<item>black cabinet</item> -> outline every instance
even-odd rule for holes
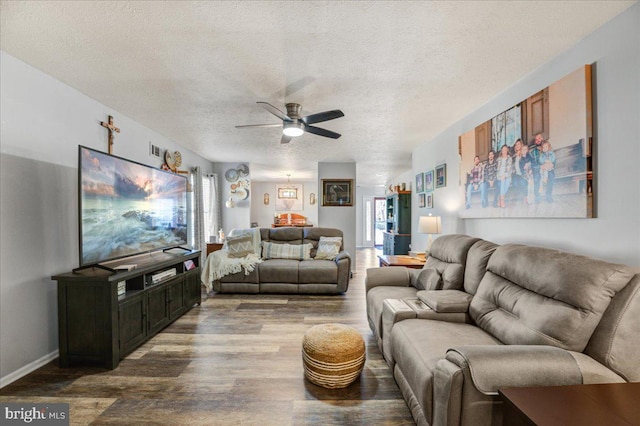
[[[401,192],[388,195],[386,199],[386,207],[387,221],[386,232],[383,233],[383,255],[393,255],[408,254],[409,248],[411,241],[411,191],[401,191]]]
[[[172,250],[171,252],[155,252],[120,261],[120,263],[137,263],[137,269],[124,272],[113,272],[98,268],[88,268],[52,277],[58,283],[59,359],[61,367],[66,367],[75,361],[103,363],[107,368],[115,368],[121,359],[201,301],[199,251]],[[107,265],[112,268],[117,266],[117,261]],[[166,273],[163,279],[158,279],[161,273]]]

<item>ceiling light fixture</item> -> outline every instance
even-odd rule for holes
[[[288,123],[284,125],[283,130],[283,134],[290,137],[296,137],[301,136],[304,132],[303,128],[303,124],[298,122],[291,122],[293,123]]]

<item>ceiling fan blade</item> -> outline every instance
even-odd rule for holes
[[[291,118],[274,106],[266,102],[262,102],[258,101],[257,104],[258,104],[277,117],[285,121],[293,121]]]
[[[248,125],[244,125],[234,126],[237,128],[263,128],[276,127],[280,127],[284,126],[280,123],[281,124],[262,124]]]
[[[292,138],[293,137],[288,136],[283,134],[280,143],[282,144],[286,144],[290,142]]]
[[[321,136],[336,139],[340,138],[341,134],[314,126],[305,126],[305,131],[311,133]]]
[[[336,119],[344,116],[344,113],[340,110],[330,110],[332,111],[327,111],[319,113],[309,115],[301,118],[302,121],[306,124],[312,124],[325,121]]]

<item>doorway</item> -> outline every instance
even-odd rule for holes
[[[376,197],[374,200],[375,223],[374,228],[375,228],[374,245],[377,247],[382,247],[383,243],[383,232],[386,231],[386,198],[380,197]]]

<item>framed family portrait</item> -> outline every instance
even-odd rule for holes
[[[424,192],[424,173],[420,173],[416,175],[416,191],[417,193],[421,193]]]
[[[425,179],[425,188],[426,192],[430,192],[434,191],[435,186],[434,185],[434,170],[430,170],[424,173]]]
[[[322,197],[322,206],[353,206],[353,179],[322,179],[322,188],[323,192]]]
[[[446,164],[442,164],[442,165],[437,166],[435,170],[435,187],[438,188],[445,187],[446,185]]]
[[[584,65],[537,91],[501,112],[459,135],[459,180],[460,184],[459,199],[464,208],[459,210],[459,217],[465,218],[595,218],[594,204],[595,194],[593,185],[595,160],[592,145],[594,114],[593,96],[594,82],[590,65]]]
[[[422,208],[424,208],[426,205],[426,194],[422,193],[423,194],[418,194],[419,207]]]

